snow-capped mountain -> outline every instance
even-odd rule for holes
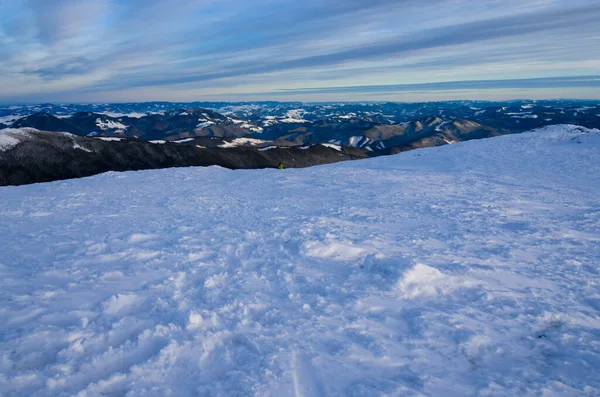
[[[592,128],[600,128],[600,104],[596,101],[529,101],[485,102],[463,101],[423,103],[326,103],[322,104],[265,102],[249,103],[223,103],[217,102],[171,103],[160,102],[124,104],[54,105],[16,106],[0,107],[0,128],[9,127],[15,128],[30,127],[42,130],[71,132],[78,135],[135,136],[144,140],[175,140],[199,136],[242,137],[293,142],[297,144],[334,142],[346,146],[361,146],[373,151],[389,151],[394,146],[405,146],[396,150],[475,138],[522,132],[548,125],[567,123]]]
[[[236,137],[261,133],[263,128],[244,120],[233,119],[210,110],[201,108],[193,109],[178,109],[147,114],[134,117],[128,115],[120,116],[110,112],[113,116],[102,113],[88,112],[79,112],[66,116],[57,116],[47,113],[38,113],[20,118],[12,123],[11,128],[33,128],[48,131],[61,131],[83,136],[128,136],[148,140],[162,139],[173,140],[190,137],[201,136]]]
[[[12,106],[0,108],[0,120],[6,122],[0,128],[33,128],[41,131],[66,132],[80,136],[126,138],[130,144],[138,140],[156,144],[175,143],[193,147],[197,150],[175,149],[170,145],[161,149],[149,149],[154,153],[167,158],[162,160],[149,156],[150,160],[133,158],[145,155],[143,151],[123,150],[129,146],[112,145],[110,152],[118,147],[119,161],[103,157],[90,166],[91,156],[83,160],[79,150],[73,157],[68,152],[72,147],[62,146],[55,164],[62,164],[60,171],[54,170],[44,178],[34,176],[42,173],[28,171],[13,179],[15,183],[47,181],[50,174],[60,177],[88,175],[105,171],[165,167],[171,165],[221,165],[233,168],[272,167],[275,156],[268,160],[249,160],[248,151],[236,149],[232,152],[242,156],[239,160],[223,162],[221,153],[216,158],[204,152],[199,160],[197,149],[250,147],[263,148],[317,147],[339,148],[343,159],[393,154],[417,148],[438,146],[470,140],[523,132],[557,123],[577,124],[587,128],[600,128],[600,104],[596,101],[557,101],[472,102],[464,101],[425,103],[281,103],[277,102],[233,103],[206,102],[185,104],[156,102],[152,103],[117,104]],[[36,154],[46,158],[49,152],[39,145],[25,157],[15,157],[24,148],[16,149],[12,156],[18,161],[12,167],[27,163],[26,168],[36,167],[45,161],[24,160]],[[315,156],[304,162],[307,153],[284,159],[292,167],[332,162],[331,156]],[[146,148],[143,143],[130,148]],[[86,172],[72,171],[84,167]]]
[[[565,125],[526,133],[471,141],[399,154],[305,169],[233,171],[217,167],[172,169],[104,174],[81,179],[15,187],[1,187],[0,230],[0,392],[4,395],[243,396],[363,396],[386,395],[427,396],[483,396],[600,395],[599,377],[600,299],[600,131]],[[128,138],[87,138],[64,136],[64,145],[101,143],[127,145]],[[1,155],[8,153],[22,134],[36,133],[29,129],[0,134]],[[148,147],[176,147],[177,143],[134,143]]]

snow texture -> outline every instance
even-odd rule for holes
[[[7,151],[19,144],[22,140],[30,137],[29,132],[40,132],[36,129],[32,128],[25,127],[27,128],[7,128],[0,130],[0,153]]]
[[[10,134],[3,133],[1,134],[0,135],[0,152],[6,151],[12,148],[20,143],[21,142]]]
[[[600,133],[571,126],[557,126],[530,133],[473,141],[378,158],[303,169],[232,171],[216,167],[108,173],[84,179],[0,188],[0,275],[0,394],[10,396],[476,396],[599,396],[600,384]]]

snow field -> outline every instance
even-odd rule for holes
[[[216,167],[109,173],[83,179],[0,189],[0,395],[75,396],[179,396],[417,396],[600,395],[600,151],[600,130],[583,133],[573,126],[559,126],[532,133],[475,141],[378,158],[303,169],[231,171]]]

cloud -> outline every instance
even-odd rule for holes
[[[596,75],[600,73],[600,48],[596,46],[600,8],[585,0],[515,1],[436,0],[429,2],[410,0],[307,0],[300,2],[289,0],[257,0],[250,2],[239,0],[173,0],[168,2],[156,0],[7,0],[6,14],[0,17],[0,83],[4,88],[1,99],[27,96],[35,100],[35,90],[45,97],[54,93],[76,98],[96,92],[100,99],[127,90],[164,92],[195,89],[203,96],[210,88],[214,94],[254,92],[259,84],[266,93],[303,92],[285,90],[309,87],[325,90],[335,86],[354,87],[399,86],[411,82],[427,84],[437,81],[509,81],[553,76]],[[559,83],[543,80],[553,88]]]
[[[369,59],[397,57],[403,54],[435,48],[466,44],[486,40],[518,36],[551,30],[555,31],[565,27],[570,28],[574,25],[593,22],[600,17],[600,8],[589,6],[568,10],[552,10],[542,13],[532,13],[498,18],[417,31],[410,35],[399,35],[389,39],[344,50],[280,61],[269,59],[263,59],[259,62],[232,62],[225,69],[199,73],[188,72],[184,75],[172,77],[147,78],[138,82],[132,81],[130,87],[149,84],[154,85],[166,85],[205,81],[244,75],[274,72],[291,69],[331,66],[346,62]]]
[[[314,88],[284,89],[271,93],[275,95],[286,94],[296,95],[300,94],[333,93],[369,93],[392,92],[437,91],[466,90],[518,89],[554,88],[593,87],[600,87],[600,75],[596,76],[583,76],[561,77],[518,79],[488,80],[475,80],[412,84],[383,85],[367,86],[326,87]]]
[[[94,27],[108,10],[106,2],[101,0],[88,0],[84,1],[76,0],[27,0],[28,9],[33,13],[35,25],[37,29],[37,37],[39,41],[44,44],[54,44],[63,40],[76,38],[84,33],[84,31]]]

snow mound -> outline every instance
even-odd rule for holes
[[[0,233],[0,393],[7,395],[59,396],[63,395],[360,396],[385,395],[428,396],[600,396],[600,312],[600,131],[573,126],[554,126],[528,133],[460,143],[389,156],[304,169],[231,171],[218,167],[181,168],[119,173],[111,172],[83,179],[1,188]]]
[[[455,289],[467,286],[471,286],[476,285],[472,282],[466,281],[459,277],[447,275],[432,267],[422,264],[418,264],[405,274],[399,285],[399,289],[405,298],[417,298],[434,297],[440,295],[446,295],[452,293]]]

